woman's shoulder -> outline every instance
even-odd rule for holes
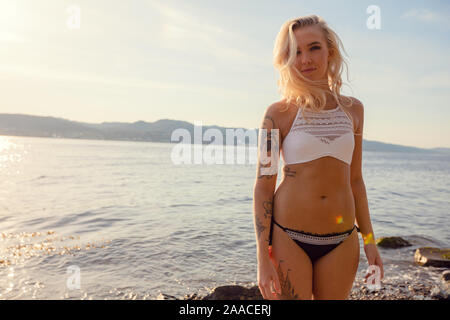
[[[363,103],[358,99],[354,97],[350,96],[342,96],[345,98],[350,99],[352,103],[351,107],[356,110],[361,111],[363,110]]]
[[[349,96],[345,98],[350,98],[352,103],[350,108],[346,108],[351,114],[354,120],[353,122],[356,124],[356,128],[359,128],[359,124],[363,121],[364,115],[364,106],[362,102],[358,99],[354,97]]]
[[[354,97],[341,95],[339,101],[340,99],[340,105],[344,107],[345,107],[345,109],[356,115],[360,114],[363,110],[363,106],[362,102],[358,99]]]
[[[268,111],[275,114],[281,114],[291,107],[294,104],[288,104],[285,99],[284,99],[277,101],[272,103],[272,104],[267,107],[267,111]]]
[[[265,111],[264,119],[263,123],[263,127],[274,129],[279,129],[280,136],[282,141],[286,135],[292,121],[297,109],[293,104],[287,104],[286,100],[283,99],[275,102],[268,106]]]
[[[287,103],[285,99],[274,102],[266,108],[265,113],[265,118],[270,117],[275,122],[276,126],[276,127],[281,129],[284,125],[284,123],[289,116],[289,112],[287,112],[291,106],[291,105]]]

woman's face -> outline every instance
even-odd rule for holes
[[[302,74],[305,77],[311,80],[318,80],[327,78],[329,52],[322,30],[317,26],[307,26],[299,28],[294,31],[297,41],[298,46],[297,51],[297,56],[295,66]],[[312,69],[312,72],[307,70]]]

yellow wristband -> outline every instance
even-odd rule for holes
[[[364,241],[364,245],[371,244],[376,244],[375,240],[372,233],[368,233],[370,234],[362,234],[363,239]]]

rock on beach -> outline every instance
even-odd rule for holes
[[[442,249],[430,247],[421,247],[416,250],[414,255],[414,259],[417,264],[421,266],[426,266],[441,267],[450,268],[450,249]]]
[[[378,239],[377,238],[376,245],[385,248],[398,248],[405,247],[413,245],[412,244],[400,237],[382,237]]]

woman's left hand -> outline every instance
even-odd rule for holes
[[[383,264],[379,253],[376,244],[372,243],[364,245],[364,249],[367,259],[369,266],[374,265],[378,267],[379,267],[381,276],[380,280],[383,279],[384,275]],[[368,272],[365,277],[365,283],[367,282],[367,278],[372,275]]]

